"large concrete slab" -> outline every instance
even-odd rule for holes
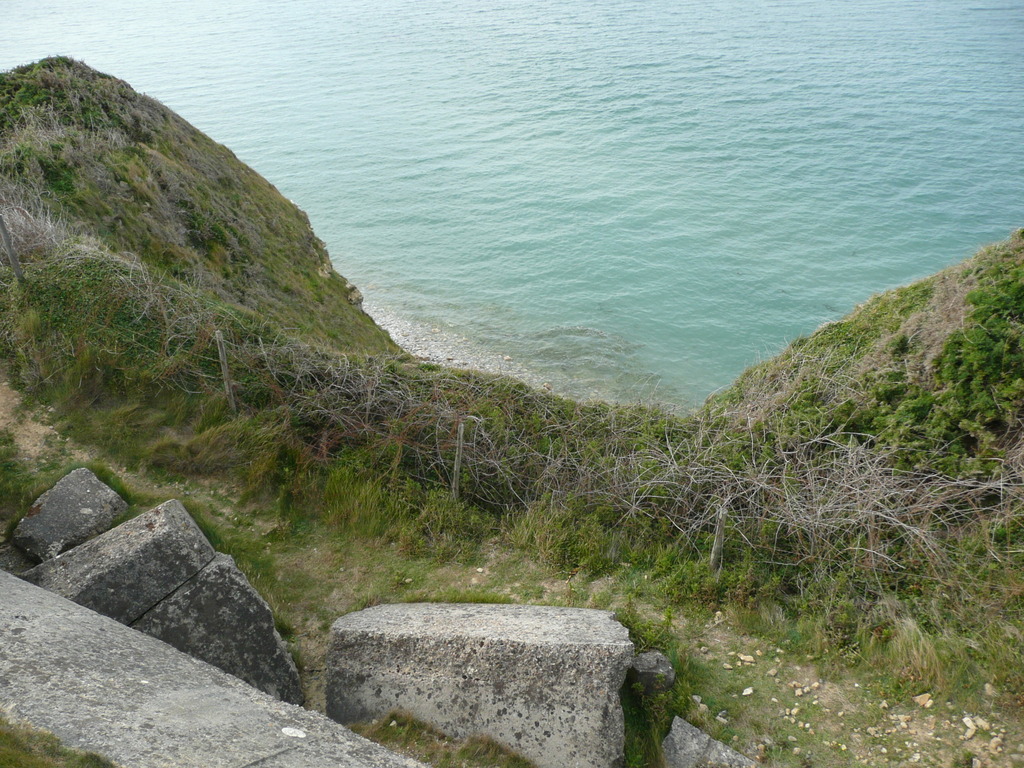
[[[675,672],[671,662],[661,651],[649,651],[636,655],[627,674],[627,681],[630,686],[638,686],[643,694],[648,697],[652,697],[670,690],[675,682]]]
[[[200,570],[214,558],[215,551],[179,501],[171,500],[79,546],[43,563],[24,574],[24,578],[46,589],[126,624],[131,624]]]
[[[277,700],[254,689],[234,677],[182,653],[167,644],[0,571],[0,706],[31,724],[52,731],[69,746],[96,752],[130,768],[381,768],[424,768],[420,763],[396,755],[361,738],[323,716]]]
[[[158,638],[185,652],[236,676],[260,690],[289,703],[302,704],[303,696],[296,665],[276,630],[270,607],[254,589],[229,555],[217,554],[215,558],[192,578],[135,622],[132,627]]]
[[[627,630],[606,611],[537,606],[454,604],[403,604],[378,606],[342,617],[333,624],[328,661],[327,713],[343,724],[373,719],[393,709],[402,709],[457,738],[484,733],[544,768],[608,768],[623,764],[624,728],[619,694],[634,654]]]
[[[127,510],[127,503],[115,492],[103,483],[89,469],[81,468],[68,473],[33,503],[28,513],[17,525],[12,538],[15,544],[37,562],[52,558],[109,529],[118,515]]]
[[[679,717],[675,717],[668,735],[661,744],[667,768],[755,768],[756,763],[751,759],[723,744]]]

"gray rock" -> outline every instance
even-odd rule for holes
[[[650,651],[636,655],[627,676],[627,680],[630,685],[640,685],[644,695],[650,697],[670,690],[675,683],[675,671],[670,661],[663,653],[656,651]]]
[[[293,660],[276,630],[271,610],[228,555],[218,554],[213,560],[188,581],[135,622],[132,627],[158,638],[180,650],[238,677],[256,688],[284,701],[301,705],[303,698],[298,673]]]
[[[230,675],[186,655],[168,645],[0,571],[0,702],[6,715],[55,733],[67,746],[90,750],[130,768],[239,768],[243,766],[270,768],[423,768],[422,764],[395,754],[356,735],[322,715],[272,698]]]
[[[405,604],[379,606],[342,617],[333,624],[327,663],[327,714],[342,723],[365,721],[399,708],[457,738],[484,733],[543,768],[604,768],[623,764],[624,726],[619,694],[634,652],[626,629],[607,611],[519,605]]]
[[[673,721],[670,732],[663,742],[662,746],[667,768],[754,768],[756,762],[712,738],[707,734],[677,716]]]
[[[131,624],[193,576],[214,558],[215,552],[179,501],[171,500],[81,545],[39,565],[24,574],[24,579],[125,624]]]
[[[109,529],[115,518],[127,509],[127,503],[115,492],[103,483],[88,469],[80,468],[66,475],[34,502],[28,513],[18,524],[13,535],[14,543],[38,562],[52,558]]]

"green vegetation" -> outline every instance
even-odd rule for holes
[[[842,320],[825,326],[810,337],[796,341],[779,356],[747,371],[733,388],[719,395],[710,406],[786,439],[804,440],[831,433],[853,434],[864,444],[898,449],[898,467],[909,469],[925,467],[956,476],[999,476],[1007,460],[1015,464],[1024,391],[1021,342],[1024,275],[1024,231],[1019,231],[1008,241],[986,248],[971,260],[947,269],[931,278],[879,295]]]
[[[11,722],[0,714],[0,768],[115,768],[114,764],[107,760],[94,754],[81,752],[65,748],[56,737],[48,733]]]
[[[66,58],[51,58],[0,75],[0,206],[18,231],[22,258],[31,258],[68,233],[90,235],[114,253],[128,252],[157,272],[190,284],[256,318],[266,318],[311,342],[319,342],[345,353],[397,352],[390,340],[356,305],[359,292],[332,270],[323,243],[314,235],[304,214],[224,147],[217,144],[157,102],[132,90],[127,84]]]
[[[924,281],[880,295],[743,375],[732,388],[684,418],[645,407],[572,402],[501,377],[413,364],[350,301],[351,289],[333,273],[304,216],[225,150],[125,84],[66,59],[52,59],[0,76],[0,205],[26,267],[24,285],[0,267],[0,351],[9,379],[34,403],[48,405],[61,432],[156,483],[214,485],[225,490],[189,507],[219,548],[231,553],[275,608],[286,636],[321,636],[337,613],[388,600],[548,601],[617,609],[640,645],[666,649],[680,672],[675,689],[651,702],[628,690],[629,767],[658,764],[658,743],[677,713],[725,738],[777,728],[757,719],[758,694],[737,703],[706,692],[729,682],[693,649],[671,616],[722,610],[783,650],[805,652],[825,671],[887,671],[879,686],[892,698],[930,691],[973,702],[987,681],[1011,698],[1024,697],[1024,516],[1021,504],[1022,457],[1024,232]],[[32,474],[16,460],[12,435],[0,431],[0,514],[11,520],[59,463]],[[216,330],[225,336],[238,411],[229,409],[214,342]],[[496,572],[481,584],[459,580],[468,566]],[[381,736],[416,732],[417,725],[384,725]],[[714,712],[739,712],[723,723]],[[707,696],[703,711],[691,695]]]

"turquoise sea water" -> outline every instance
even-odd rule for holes
[[[307,212],[339,268],[376,302],[416,321],[462,334],[576,394],[689,403],[728,383],[742,368],[878,292],[935,271],[1024,224],[1024,4],[1020,0],[788,1],[592,0],[290,0],[278,3],[96,0],[4,0],[0,68],[59,53],[74,56],[158,98],[251,164]]]

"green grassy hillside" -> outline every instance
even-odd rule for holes
[[[746,371],[732,388],[715,397],[708,411],[728,413],[736,422],[799,439],[837,432],[860,435],[865,443],[897,449],[899,467],[929,467],[953,474],[998,476],[1009,462],[1015,472],[1021,471],[1024,403],[1024,229],[1006,241],[983,249],[975,257],[916,283],[874,297],[846,317],[792,343],[782,354]]]
[[[51,58],[0,75],[0,202],[26,259],[68,233],[93,236],[114,253],[129,252],[155,271],[206,291],[258,317],[264,317],[310,341],[325,342],[342,352],[375,353],[397,351],[387,336],[359,308],[359,292],[332,269],[323,243],[315,236],[305,215],[253,170],[158,102],[134,91],[129,85],[68,58]]]

